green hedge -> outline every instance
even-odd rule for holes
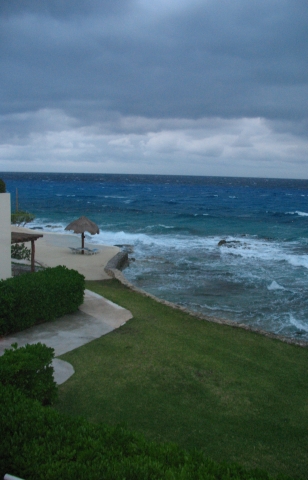
[[[56,480],[60,479],[73,480],[154,480],[163,479],[174,480],[178,479],[187,480],[270,480],[274,478],[266,473],[258,471],[248,471],[238,465],[228,464],[219,464],[205,458],[201,451],[187,452],[172,444],[158,444],[147,441],[141,436],[130,432],[121,426],[113,427],[91,424],[80,418],[76,419],[63,415],[48,407],[43,407],[37,402],[25,397],[21,392],[11,386],[5,387],[0,386],[0,429],[1,433],[0,452],[0,479],[6,472],[28,480]]]
[[[0,335],[5,335],[13,332],[20,331],[37,323],[52,320],[63,315],[76,311],[83,302],[84,290],[84,276],[63,266],[59,266],[54,268],[50,268],[34,273],[30,273],[0,281]]]
[[[12,385],[19,389],[27,396],[38,401],[43,405],[51,404],[57,399],[57,386],[53,376],[54,369],[51,364],[54,357],[54,349],[40,343],[31,345],[27,344],[26,346],[17,348],[17,344],[13,344],[11,349],[6,349],[4,354],[0,358],[0,384],[4,385]]]

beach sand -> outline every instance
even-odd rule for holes
[[[42,234],[44,236],[35,242],[35,261],[36,265],[41,265],[45,267],[54,267],[59,265],[63,265],[71,269],[74,269],[85,276],[86,280],[102,280],[110,278],[104,269],[107,264],[120,250],[119,247],[111,246],[88,244],[85,240],[85,247],[100,249],[99,253],[92,255],[73,254],[69,247],[77,248],[81,246],[81,235],[75,234],[68,234],[52,233],[39,230],[34,230],[21,227],[12,226],[12,231],[17,232],[21,232]],[[29,242],[24,245],[31,249],[31,243]],[[23,263],[30,263],[23,260]],[[16,260],[12,259],[13,263]]]

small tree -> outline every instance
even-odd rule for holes
[[[15,225],[22,226],[20,225],[24,226],[28,223],[32,222],[34,220],[35,216],[32,214],[28,212],[22,211],[17,211],[19,212],[12,213],[11,216],[11,223]]]
[[[6,193],[6,186],[5,182],[1,179],[0,180],[0,193]]]
[[[20,211],[18,208],[18,190],[16,187],[16,208],[15,213],[11,213],[11,223],[15,225],[22,226],[20,225],[24,226],[28,223],[32,222],[34,220],[35,216],[32,214],[26,211]]]
[[[16,243],[11,246],[11,256],[12,258],[21,260],[23,259],[30,260],[31,255],[31,251],[30,249],[26,247],[24,243],[18,244]]]

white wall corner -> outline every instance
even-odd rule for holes
[[[11,201],[9,193],[0,193],[0,279],[4,279],[8,278],[12,276],[11,265]]]

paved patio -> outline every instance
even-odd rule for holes
[[[55,349],[55,356],[59,356],[65,353],[81,346],[118,328],[132,318],[131,312],[119,306],[99,295],[86,289],[84,301],[77,312],[66,315],[54,321],[41,324],[11,335],[0,338],[0,355],[14,343],[17,343],[19,347],[40,342]],[[55,358],[53,364],[55,372],[54,377],[57,384],[64,383],[74,372],[72,365],[59,359]]]

